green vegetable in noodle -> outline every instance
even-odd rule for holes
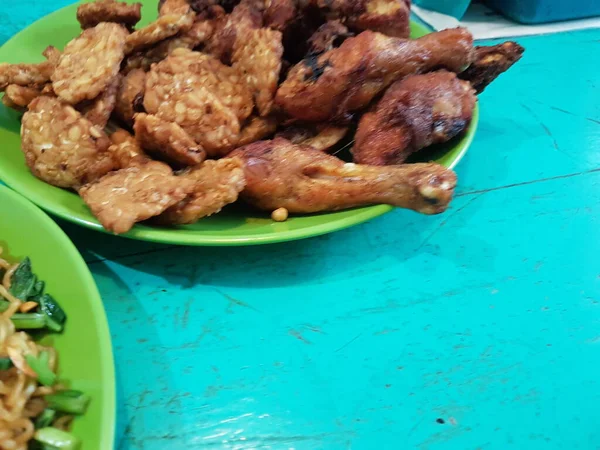
[[[14,324],[16,329],[21,330],[38,329],[42,329],[47,327],[47,318],[45,314],[39,313],[17,313],[12,315],[11,319]]]
[[[35,420],[35,428],[37,429],[44,428],[50,426],[56,417],[56,411],[47,407]]]
[[[90,397],[82,392],[75,390],[63,390],[65,391],[60,391],[54,394],[47,395],[43,398],[46,400],[48,407],[61,412],[78,415],[84,414],[90,401]]]
[[[74,450],[78,449],[80,445],[80,441],[74,436],[71,433],[51,427],[47,427],[36,430],[34,439],[39,442],[46,445],[48,449],[67,450]]]
[[[7,370],[14,366],[10,358],[6,357],[0,357],[0,371],[5,370]]]
[[[44,294],[40,299],[40,307],[41,311],[46,317],[46,321],[47,327],[53,331],[59,332],[62,331],[64,324],[66,320],[66,314],[60,306],[53,297],[48,294]]]
[[[9,292],[16,297],[22,300],[26,300],[37,292],[36,285],[38,281],[36,276],[33,274],[30,260],[27,256],[19,265],[11,277],[11,285]]]
[[[56,381],[56,374],[50,369],[49,364],[49,352],[45,351],[42,351],[37,358],[32,355],[26,355],[25,359],[30,368],[38,375],[38,382],[43,385],[48,386],[53,386]]]

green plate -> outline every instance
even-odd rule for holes
[[[337,212],[293,217],[283,223],[273,223],[267,214],[240,208],[228,208],[220,214],[204,219],[193,225],[173,228],[160,228],[141,224],[123,236],[131,238],[158,242],[189,245],[244,245],[270,243],[292,240],[324,234],[361,223],[390,211],[392,207],[385,205],[378,205]],[[20,146],[18,115],[0,105],[0,179],[47,211],[62,218],[99,231],[104,230],[75,193],[51,186],[36,179],[26,167]],[[76,5],[71,5],[43,18],[9,40],[0,50],[0,62],[34,62],[42,60],[41,53],[49,44],[61,48],[81,31],[76,20]],[[420,157],[438,162],[450,168],[454,167],[466,152],[474,136],[478,120],[478,111],[476,108],[471,126],[466,134],[459,139],[431,150]],[[142,0],[144,23],[156,18],[157,0]],[[427,28],[412,22],[412,37],[420,37],[428,32]]]
[[[94,281],[83,259],[63,231],[43,212],[23,197],[0,184],[0,245],[5,249],[2,257],[16,263],[28,255],[31,259],[34,271],[46,283],[47,291],[57,299],[66,312],[68,317],[64,332],[60,334],[51,334],[43,339],[57,348],[59,355],[59,379],[71,387],[87,393],[92,399],[86,414],[74,420],[73,433],[82,440],[82,450],[109,450],[113,448],[115,428],[115,389],[114,366],[109,330],[103,305]]]

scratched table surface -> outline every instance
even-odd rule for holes
[[[481,124],[472,148],[458,167],[459,192],[447,214],[427,218],[400,209],[364,225],[314,239],[269,246],[242,248],[183,248],[130,241],[60,223],[85,256],[103,297],[113,338],[118,386],[118,419],[115,449],[432,449],[468,450],[481,449],[600,449],[597,407],[600,400],[600,67],[600,30],[520,38],[527,51],[522,61],[481,95]],[[29,0],[3,5],[0,12],[0,42],[67,1]]]

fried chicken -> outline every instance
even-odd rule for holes
[[[382,203],[410,209],[426,214],[435,214],[443,212],[450,202],[456,182],[456,176],[453,172],[437,164],[415,164],[392,167],[363,166],[344,162],[335,157],[309,147],[297,146],[284,139],[278,138],[271,141],[259,141],[231,152],[231,157],[240,157],[245,164],[246,187],[242,193],[242,198],[254,206],[269,211],[284,208],[293,213],[309,213],[338,210],[363,205]]]
[[[348,38],[355,35],[349,31],[347,27],[337,20],[333,20],[327,22],[318,28],[318,30],[310,37],[308,53],[310,55],[319,55],[338,47]]]
[[[293,23],[296,19],[298,12],[295,0],[265,0],[264,5],[265,9],[263,14],[264,26],[278,31],[283,32],[287,30],[291,23]]]
[[[236,201],[245,184],[244,172],[241,160],[234,158],[224,158],[217,161],[209,160],[184,172],[178,177],[194,183],[194,189],[185,199],[168,209],[155,219],[159,224],[191,224],[196,222],[200,219],[217,213],[225,206]]]
[[[206,153],[203,148],[196,143],[180,126],[173,122],[164,121],[155,116],[140,113],[135,116],[134,130],[136,138],[144,150],[161,160],[176,166],[183,167],[199,164],[206,158]]]
[[[343,139],[348,132],[348,127],[339,126],[328,124],[323,125],[303,126],[291,126],[276,134],[276,137],[280,137],[288,140],[293,144],[305,146],[309,146],[321,151],[327,151],[333,148],[339,142]]]
[[[277,127],[277,120],[273,117],[263,117],[251,116],[242,127],[237,145],[239,147],[250,144],[251,143],[266,138],[274,133]]]
[[[461,79],[469,81],[473,86],[478,94],[484,91],[487,86],[501,74],[506,71],[522,58],[525,48],[514,42],[508,41],[501,44],[493,46],[475,47],[476,54],[475,60],[467,70],[458,75]]]
[[[27,165],[35,176],[52,185],[67,188],[77,188],[83,184],[94,180],[114,169],[115,163],[108,151],[110,140],[103,131],[81,116],[79,112],[69,105],[62,103],[59,99],[40,95],[29,104],[29,110],[23,115],[21,131],[21,143]]]
[[[136,222],[142,221],[158,215],[170,207],[183,200],[193,187],[193,183],[179,177],[174,176],[170,167],[163,163],[154,161],[148,163],[119,170],[106,175],[96,182],[88,184],[79,189],[79,194],[106,230],[118,234],[124,233],[130,230]]]
[[[56,94],[67,103],[76,104],[85,100],[92,100],[105,90],[119,72],[121,62],[124,57],[125,40],[128,35],[127,30],[120,25],[112,23],[101,23],[95,27],[84,30],[81,35],[68,43],[64,49],[51,76],[53,89]]]
[[[102,22],[114,22],[123,25],[129,29],[131,29],[138,23],[141,18],[141,3],[131,3],[119,2],[112,0],[96,0],[98,1],[82,4],[77,9],[77,19],[83,29],[92,28]]]
[[[373,111],[367,113],[361,118],[355,137],[355,144],[352,150],[354,161],[361,164],[380,165],[394,165],[404,163],[411,154],[433,144],[445,142],[465,131],[471,121],[476,99],[475,93],[470,84],[457,78],[456,74],[444,70],[427,74],[410,76],[393,84],[386,92]]]
[[[291,69],[286,79],[280,86],[277,92],[275,101],[289,115],[300,120],[316,122],[345,119],[348,113],[365,108],[374,97],[395,81],[410,75],[426,72],[439,68],[444,68],[456,72],[460,72],[471,63],[473,56],[472,35],[465,29],[457,28],[433,33],[415,40],[408,40],[391,37],[369,31],[364,31],[355,37],[345,40],[341,46],[319,56],[309,56]]]

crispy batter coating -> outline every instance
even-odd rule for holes
[[[263,117],[251,116],[244,125],[241,131],[239,140],[237,143],[238,147],[244,146],[259,140],[264,139],[273,134],[277,127],[277,120],[273,117]]]
[[[277,88],[281,66],[281,60],[283,53],[282,36],[281,32],[264,28],[250,30],[236,39],[232,59],[234,68],[243,74],[243,78],[252,91],[259,114],[264,117],[270,114],[272,110],[274,98]]]
[[[68,188],[76,188],[83,184],[94,180],[114,169],[115,164],[108,151],[110,140],[103,131],[84,118],[72,107],[63,103],[58,99],[41,95],[31,102],[22,120],[21,135],[22,148],[27,164],[35,176],[52,185]]]
[[[169,208],[157,218],[158,222],[164,224],[191,224],[196,222],[200,219],[220,212],[223,207],[236,201],[240,192],[245,188],[245,178],[241,160],[234,158],[225,158],[215,161],[210,159],[199,165],[192,168],[178,177],[193,181],[194,189],[184,200]]]
[[[116,116],[125,123],[132,127],[134,115],[139,112],[144,112],[143,103],[146,79],[146,73],[140,69],[134,69],[125,75],[122,79],[117,92],[115,110]]]
[[[347,27],[337,20],[331,20],[320,26],[314,34],[309,39],[309,54],[318,55],[326,52],[338,47],[348,38],[355,35],[349,31]]]
[[[451,199],[456,182],[455,173],[437,164],[414,164],[399,166],[378,167],[344,163],[340,159],[309,147],[294,145],[281,137],[270,141],[259,141],[231,152],[231,157],[240,157],[245,164],[246,187],[242,193],[242,198],[254,206],[267,211],[284,208],[293,213],[308,213],[337,210],[363,205],[382,203],[410,209],[426,214],[436,214],[445,211]]]
[[[239,139],[240,121],[248,117],[252,109],[252,101],[249,93],[234,69],[224,66],[217,60],[207,55],[178,48],[167,58],[154,66],[147,76],[144,104],[146,111],[164,120],[176,122],[197,142],[206,150],[209,156],[223,156],[233,149]]]
[[[293,0],[265,0],[265,9],[263,18],[264,20],[264,26],[278,31],[283,32],[296,20],[297,11],[296,2]]]
[[[159,10],[159,16],[162,16],[170,14],[174,14],[185,15],[190,11],[191,7],[190,3],[186,0],[166,0],[160,3]]]
[[[305,146],[309,146],[321,151],[327,151],[333,148],[339,142],[343,139],[348,132],[349,128],[330,124],[322,124],[324,125],[306,126],[291,126],[276,135],[276,137],[281,137],[287,139],[293,144]]]
[[[501,74],[511,68],[514,64],[520,60],[525,50],[522,46],[512,41],[508,41],[498,45],[486,47],[476,47],[476,53],[475,60],[468,69],[458,75],[460,78],[471,82],[477,93],[483,92],[485,88]]]
[[[59,61],[51,77],[53,90],[59,97],[68,103],[75,104],[85,100],[92,100],[105,90],[117,74],[124,56],[124,50],[125,40],[128,34],[127,30],[120,25],[112,23],[101,23],[95,27],[87,29],[78,37],[69,42],[60,56]]]
[[[355,144],[352,150],[355,162],[362,164],[377,165],[394,165],[404,163],[411,154],[433,144],[446,142],[465,131],[471,121],[476,99],[475,93],[469,83],[458,79],[454,73],[442,71],[410,76],[393,84],[378,103],[375,110],[366,114],[361,118],[355,137]]]
[[[45,48],[45,49],[42,53],[42,55],[53,65],[51,66],[55,66],[58,64],[61,53],[56,47],[52,46],[49,46]]]
[[[194,23],[195,13],[190,10],[185,14],[167,14],[160,17],[155,21],[144,27],[131,33],[126,39],[125,52],[126,55],[145,49],[154,45],[161,41],[176,35],[176,34],[190,30]]]
[[[141,18],[141,3],[131,3],[119,2],[112,0],[96,0],[95,2],[85,3],[79,6],[77,10],[77,19],[83,29],[92,28],[102,22],[114,22],[125,26],[130,29],[138,23]]]
[[[145,164],[126,168],[108,174],[97,181],[84,186],[78,191],[82,198],[107,231],[119,234],[124,233],[130,230],[136,222],[142,221],[158,215],[171,206],[184,199],[194,184],[173,175],[171,168],[166,164],[155,161],[151,161]]]
[[[444,68],[458,73],[471,63],[473,56],[472,36],[466,29],[458,28],[432,33],[416,40],[408,40],[392,37],[369,31],[364,31],[355,37],[345,40],[341,46],[319,56],[309,56],[291,69],[285,81],[280,85],[276,97],[277,104],[281,106],[287,114],[301,120],[317,122],[345,118],[348,113],[365,108],[373,98],[395,81],[410,75],[426,72],[438,68]]]
[[[88,104],[84,105],[81,109],[83,116],[95,125],[103,129],[107,124],[116,104],[117,93],[121,84],[122,75],[117,75],[110,83],[104,92],[103,92],[95,99]]]
[[[49,61],[37,64],[16,64],[0,63],[0,92],[4,91],[8,85],[13,84],[22,86],[37,87],[42,86],[48,82],[53,71],[54,67]]]
[[[206,153],[180,126],[175,123],[162,120],[155,116],[140,113],[135,116],[134,130],[136,138],[143,149],[160,159],[177,166],[189,166],[201,163],[206,157]]]
[[[118,129],[110,135],[110,139],[113,144],[109,147],[109,151],[117,164],[117,168],[120,169],[143,164],[151,160],[150,159],[141,148],[135,137],[125,130],[121,129]]]
[[[10,105],[14,105],[18,108],[26,108],[33,100],[41,95],[41,89],[39,88],[23,86],[11,84],[12,85],[7,86],[4,96],[4,99],[8,101]]]

